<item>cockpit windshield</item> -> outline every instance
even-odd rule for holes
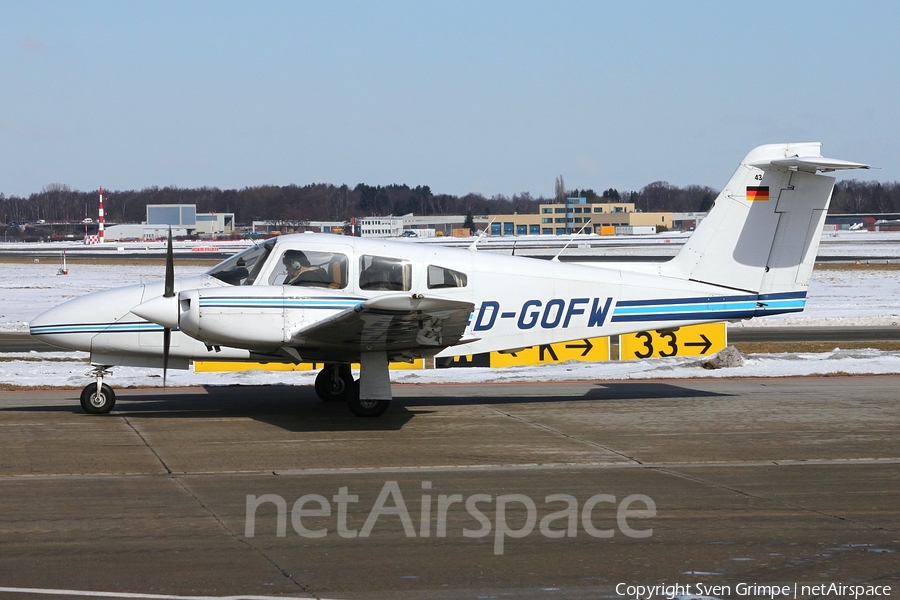
[[[206,274],[216,278],[230,285],[252,285],[265,262],[275,245],[275,238],[264,243],[255,245],[227,259],[210,270]]]

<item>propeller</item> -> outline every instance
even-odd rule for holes
[[[179,327],[178,301],[174,283],[174,272],[173,241],[171,227],[169,227],[166,257],[164,288],[164,293],[140,304],[131,309],[132,313],[151,322],[161,325],[163,329],[163,388],[166,388],[172,329]]]
[[[172,233],[171,226],[169,226],[166,259],[165,269],[164,298],[171,298],[175,296],[174,283],[174,263]],[[169,357],[171,338],[171,328],[164,326],[163,333],[163,389],[166,388],[167,369]]]

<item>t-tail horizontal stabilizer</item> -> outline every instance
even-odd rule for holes
[[[833,190],[834,178],[816,173],[848,169],[866,169],[869,165],[821,157],[821,143],[764,144],[748,154],[717,198],[713,208],[675,258],[661,266],[660,274],[758,294],[806,291],[818,248],[823,224]]]

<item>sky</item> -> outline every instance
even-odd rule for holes
[[[892,2],[696,2],[506,1],[174,2],[69,2],[0,0],[0,194],[26,196],[56,182],[78,190],[125,190],[156,186],[239,188],[266,184],[429,185],[434,193],[553,196],[555,177],[562,175],[568,188],[637,190],[654,181],[721,188],[745,154],[760,143],[822,141],[825,156],[871,164],[876,170],[839,176],[881,181],[900,181],[900,100],[900,12]]]

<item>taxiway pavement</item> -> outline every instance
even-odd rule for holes
[[[335,598],[616,598],[616,585],[863,582],[900,588],[900,376],[767,379],[395,386],[395,403],[382,419],[354,419],[344,406],[318,402],[311,389],[298,387],[120,390],[116,411],[103,417],[82,414],[75,391],[0,392],[0,599],[37,597],[23,589],[57,589],[59,599],[83,592],[209,596],[242,595]],[[278,504],[284,507],[283,535],[279,535]]]

